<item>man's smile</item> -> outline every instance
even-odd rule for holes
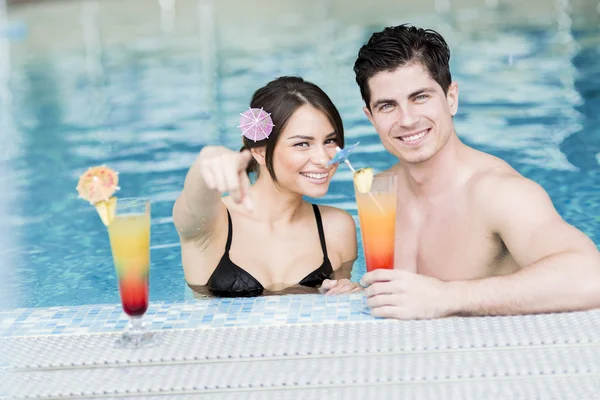
[[[395,138],[403,143],[403,145],[413,147],[418,145],[422,143],[427,137],[431,130],[431,127],[426,129],[413,132],[405,134],[401,136],[396,136]]]

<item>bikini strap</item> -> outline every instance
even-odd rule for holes
[[[230,249],[232,240],[232,220],[229,212],[227,208],[228,224],[228,235],[226,245],[225,252],[228,253]]]
[[[328,258],[326,243],[325,238],[322,221],[321,215],[318,207],[316,204],[312,204],[317,224],[320,241],[324,257],[324,258]]]

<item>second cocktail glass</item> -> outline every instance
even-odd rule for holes
[[[124,311],[131,319],[130,328],[117,340],[116,347],[134,348],[151,345],[155,343],[152,333],[143,329],[141,320],[148,307],[149,293],[150,245],[150,203],[148,199],[138,198],[119,198],[117,203],[115,217],[108,226],[108,231],[113,259],[116,272],[122,306]]]
[[[374,176],[369,192],[360,192],[355,183],[355,193],[357,204],[360,227],[367,273],[377,269],[394,269],[395,230],[396,222],[397,194],[397,176],[390,172],[384,172]],[[369,313],[368,307],[363,312]]]

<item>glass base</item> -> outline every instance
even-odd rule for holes
[[[115,347],[120,348],[134,349],[138,348],[155,346],[159,341],[157,337],[153,333],[149,332],[135,333],[126,332],[120,337],[115,341]]]
[[[160,343],[160,337],[151,332],[144,329],[141,321],[141,317],[132,317],[127,331],[122,334],[115,342],[115,347],[131,349],[152,347]]]

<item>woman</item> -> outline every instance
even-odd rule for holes
[[[320,288],[329,295],[359,290],[358,286],[348,280],[357,253],[356,230],[353,218],[343,210],[326,206],[317,206],[304,201],[303,196],[318,198],[325,195],[337,166],[325,166],[344,142],[342,121],[337,110],[329,98],[319,87],[298,77],[280,77],[255,92],[249,107],[269,112],[274,126],[268,138],[256,141],[243,137],[243,146],[240,152],[217,146],[204,147],[186,177],[183,191],[175,203],[173,217],[181,241],[182,259],[186,281],[195,290],[205,285],[216,296],[254,296],[270,292],[279,292],[293,287]],[[251,186],[248,174],[254,172],[258,178]]]

